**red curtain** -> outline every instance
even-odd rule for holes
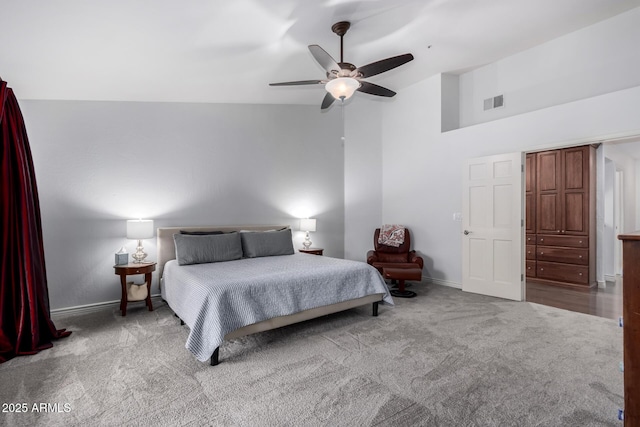
[[[19,355],[34,354],[41,350],[52,347],[51,339],[67,337],[72,332],[56,329],[50,317],[49,300],[44,255],[40,210],[33,163],[23,117],[13,91],[0,78],[0,140],[1,144],[0,159],[1,168],[0,185],[0,363]]]

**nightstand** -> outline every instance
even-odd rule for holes
[[[322,256],[323,254],[323,248],[310,248],[306,249],[299,249],[299,252],[304,253],[318,255]]]
[[[149,311],[153,311],[150,292],[152,277],[152,273],[156,268],[156,262],[151,262],[149,263],[131,263],[124,265],[114,265],[115,274],[120,276],[121,288],[122,292],[121,296],[120,309],[122,313],[122,316],[126,316],[127,303],[129,302],[127,296],[127,283],[126,278],[128,275],[143,274],[145,275],[145,280],[147,287],[147,298],[139,301],[145,301]]]

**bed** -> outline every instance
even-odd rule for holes
[[[299,253],[265,256],[246,245],[245,239],[269,238],[266,242],[274,241],[275,235],[291,236],[291,230],[285,225],[264,225],[259,226],[191,227],[161,227],[157,231],[158,266],[162,298],[190,330],[185,346],[199,360],[216,366],[219,362],[219,347],[223,341],[296,323],[361,306],[371,304],[373,316],[377,316],[379,303],[394,305],[384,280],[376,269],[363,262],[353,261]],[[216,262],[187,263],[184,258],[184,242],[203,241],[183,234],[224,233],[224,239],[242,237],[244,253],[241,258]],[[178,259],[176,259],[176,241],[178,245]],[[294,252],[292,244],[289,250]]]

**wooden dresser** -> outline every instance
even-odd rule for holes
[[[617,236],[623,243],[623,329],[624,351],[624,427],[635,427],[640,426],[640,231],[630,234]]]
[[[592,145],[527,154],[526,193],[526,269],[527,277],[549,283],[581,288],[588,288],[596,285],[595,271],[595,149]]]

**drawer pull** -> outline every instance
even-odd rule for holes
[[[579,273],[579,276],[582,276],[582,273]]]
[[[579,259],[582,259],[582,255],[579,255]]]
[[[541,268],[540,267],[540,271],[543,271],[545,269]]]
[[[584,241],[579,241],[580,244],[584,243],[582,242]]]
[[[543,240],[545,239],[540,239],[541,242],[545,241]]]
[[[540,255],[544,255],[544,252],[540,252]]]

